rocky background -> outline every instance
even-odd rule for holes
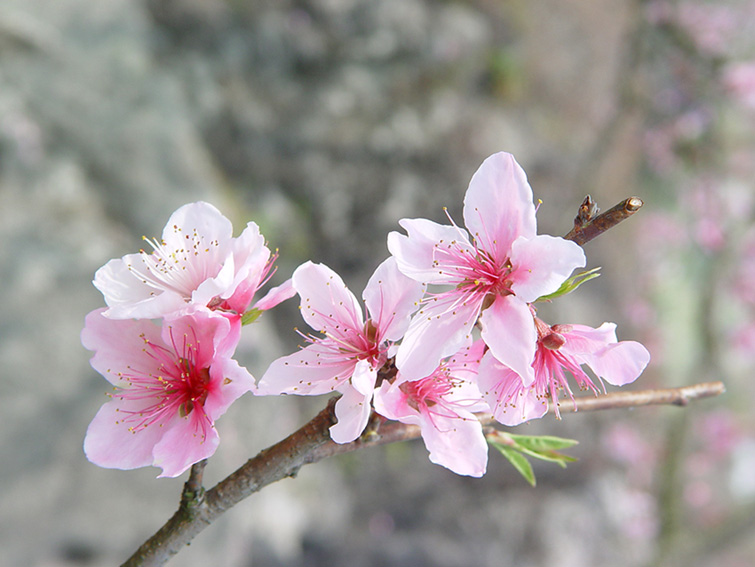
[[[174,208],[197,199],[213,202],[239,227],[254,219],[281,258],[276,284],[307,258],[331,265],[358,292],[386,253],[385,236],[401,217],[422,216],[444,222],[443,206],[458,221],[468,179],[487,155],[510,150],[524,167],[541,205],[538,216],[541,233],[565,234],[584,195],[590,192],[604,210],[631,194],[646,200],[644,214],[587,246],[589,266],[603,266],[604,276],[550,309],[549,320],[593,324],[616,320],[621,338],[645,340],[655,359],[636,389],[726,378],[729,397],[681,410],[671,407],[549,419],[523,427],[524,432],[576,437],[578,462],[565,469],[537,463],[538,488],[531,489],[500,456],[492,455],[486,478],[464,479],[428,462],[422,443],[376,448],[317,464],[245,501],[208,529],[173,561],[177,566],[533,566],[752,565],[755,440],[748,404],[755,339],[734,350],[731,330],[752,320],[750,303],[733,303],[725,287],[737,281],[752,215],[753,115],[747,79],[732,66],[753,56],[753,7],[747,2],[644,2],[625,0],[512,1],[352,0],[4,0],[0,5],[0,290],[0,402],[0,566],[103,566],[119,564],[173,513],[183,480],[155,479],[158,470],[111,471],[88,464],[81,449],[85,428],[104,399],[105,383],[88,365],[89,355],[78,342],[85,314],[103,303],[90,281],[99,265],[139,248],[142,235],[157,236]],[[247,395],[218,423],[222,442],[204,477],[210,486],[264,447],[281,439],[316,413],[325,400],[253,398]],[[257,377],[274,358],[296,348],[297,306],[293,300],[245,331],[239,357]]]

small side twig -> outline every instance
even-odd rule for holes
[[[588,194],[580,207],[575,222],[574,228],[563,237],[567,240],[571,240],[578,244],[583,245],[636,213],[645,203],[638,197],[629,197],[605,212],[597,216],[591,216],[598,209]]]
[[[617,392],[597,397],[582,397],[575,400],[576,412],[589,412],[607,409],[631,408],[652,405],[667,405],[686,406],[692,401],[720,395],[726,391],[723,382],[716,381],[675,388],[634,391]]]
[[[181,499],[180,508],[185,510],[190,513],[194,509],[201,504],[204,498],[203,476],[204,470],[207,464],[207,459],[204,459],[192,465],[189,477],[185,484]]]

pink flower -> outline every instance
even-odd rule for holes
[[[161,328],[148,320],[113,320],[104,316],[104,309],[95,310],[87,316],[81,340],[85,347],[96,352],[91,360],[92,367],[113,384],[114,389],[89,426],[84,443],[84,450],[89,460],[102,467],[128,469],[151,465],[162,468],[161,477],[176,477],[193,464],[214,454],[219,441],[214,423],[238,397],[254,388],[254,378],[231,358],[240,337],[240,321],[212,314],[206,309],[189,307],[184,314],[165,319]]]
[[[414,318],[397,353],[397,365],[403,374],[415,378],[429,375],[443,358],[456,352],[471,341],[470,334],[479,317],[482,327],[482,337],[496,358],[519,373],[527,385],[534,380],[532,365],[535,354],[537,335],[528,303],[557,290],[574,269],[585,265],[585,255],[579,245],[561,238],[536,234],[535,207],[525,173],[510,154],[498,153],[486,159],[471,180],[464,202],[464,220],[472,236],[458,226],[444,226],[425,219],[404,219],[399,223],[407,230],[407,236],[394,232],[388,235],[388,246],[403,273],[419,282],[452,286],[450,290],[430,295]]]
[[[487,463],[487,443],[479,421],[473,411],[489,411],[474,381],[485,344],[478,340],[473,346],[464,348],[460,352],[446,360],[429,376],[420,380],[406,381],[400,373],[393,383],[383,382],[375,394],[374,404],[376,412],[389,419],[420,426],[422,437],[430,454],[431,462],[441,465],[458,474],[479,477],[485,474]]]
[[[141,318],[157,318],[179,311],[189,303],[236,314],[245,312],[258,288],[265,283],[274,261],[256,224],[251,221],[238,238],[232,237],[232,223],[210,204],[199,202],[183,206],[173,213],[164,229],[161,241],[151,240],[152,252],[144,251],[111,260],[96,272],[94,284],[103,294],[109,308],[105,313],[107,317],[118,319]],[[287,298],[285,294],[279,297],[279,302]],[[292,289],[287,297],[294,295]]]
[[[581,389],[591,389],[597,394],[598,390],[592,380],[581,368],[583,364],[589,366],[599,379],[616,386],[621,386],[633,382],[643,371],[651,358],[646,348],[639,343],[632,341],[617,342],[614,323],[605,323],[596,329],[582,325],[558,325],[550,326],[535,317],[538,335],[537,348],[532,366],[535,377],[533,384],[524,385],[518,373],[495,358],[492,352],[485,353],[479,368],[478,385],[485,399],[492,409],[494,417],[503,424],[511,426],[546,415],[549,397],[558,417],[558,391],[563,390],[574,400],[572,392],[566,379],[565,371],[570,372]]]
[[[751,61],[745,62],[735,62],[727,64],[724,68],[722,80],[724,86],[734,98],[744,106],[748,108],[755,108],[755,62]]]
[[[334,407],[339,422],[330,429],[332,439],[338,443],[349,443],[361,434],[368,421],[378,371],[393,353],[392,344],[402,337],[424,292],[424,287],[399,272],[393,259],[388,259],[379,266],[369,281],[363,294],[368,316],[366,321],[357,300],[337,274],[324,265],[307,262],[296,269],[292,278],[293,286],[301,297],[301,313],[308,325],[323,334],[323,338],[308,336],[309,345],[298,352],[274,361],[260,381],[257,393],[265,395],[285,394],[316,395],[337,391],[343,394]]]

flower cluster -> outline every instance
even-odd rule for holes
[[[95,273],[94,285],[101,291],[109,308],[92,311],[87,317],[81,340],[85,347],[96,352],[90,364],[113,385],[113,391],[88,428],[84,444],[85,453],[92,462],[104,467],[126,469],[152,465],[162,468],[162,476],[178,476],[191,465],[213,454],[219,442],[214,423],[239,396],[255,388],[254,378],[232,358],[239,340],[243,314],[267,310],[295,293],[289,284],[279,285],[249,309],[254,295],[270,276],[275,256],[270,253],[256,224],[250,223],[238,238],[233,238],[231,223],[213,206],[201,202],[183,206],[170,217],[160,241],[150,241],[152,249],[112,260]]]
[[[594,329],[581,325],[548,325],[537,317],[533,302],[557,293],[574,270],[585,265],[585,254],[576,243],[557,237],[537,234],[533,195],[523,170],[510,154],[500,153],[489,157],[472,177],[464,202],[465,229],[453,224],[444,226],[425,219],[404,219],[399,223],[408,234],[392,233],[387,237],[391,257],[378,268],[363,293],[368,316],[365,320],[353,294],[330,268],[306,263],[293,274],[293,285],[300,296],[303,319],[323,337],[306,336],[309,346],[273,363],[260,381],[258,394],[319,394],[337,390],[343,396],[336,405],[337,422],[330,434],[337,443],[351,442],[364,432],[372,409],[383,418],[419,425],[432,461],[459,474],[483,476],[487,462],[487,445],[476,412],[488,412],[504,425],[514,425],[546,414],[549,399],[556,409],[560,390],[573,397],[564,371],[571,373],[580,388],[598,389],[581,365],[588,365],[600,379],[618,386],[635,380],[650,360],[646,348],[633,341],[618,342],[611,322]],[[383,373],[392,363],[396,371]]]
[[[557,415],[560,391],[573,398],[565,373],[570,373],[581,389],[599,390],[582,366],[591,368],[600,384],[624,385],[636,379],[649,362],[649,352],[637,342],[618,342],[612,322],[595,329],[581,325],[548,325],[537,316],[535,302],[558,297],[577,286],[573,271],[587,264],[581,247],[563,238],[537,234],[534,199],[524,171],[509,153],[490,156],[472,177],[464,202],[464,226],[442,225],[422,218],[399,221],[406,232],[388,235],[389,258],[379,265],[362,293],[364,308],[338,275],[327,266],[306,262],[295,270],[291,280],[249,308],[254,294],[267,279],[274,260],[253,222],[235,239],[229,221],[204,202],[185,206],[172,216],[160,242],[152,242],[153,250],[111,261],[95,275],[95,285],[103,292],[108,308],[90,313],[82,336],[85,347],[97,352],[91,362],[116,388],[90,426],[84,447],[90,460],[103,466],[129,468],[152,464],[163,467],[163,476],[174,476],[214,451],[218,440],[213,421],[246,390],[260,395],[340,393],[330,437],[338,444],[358,440],[374,416],[419,426],[432,461],[462,475],[483,476],[487,465],[487,444],[477,413],[488,413],[505,426],[544,416],[551,403]],[[272,363],[255,387],[252,376],[232,360],[244,312],[255,315],[298,293],[302,317],[315,334],[302,334],[307,346]],[[161,318],[161,328],[150,320]]]

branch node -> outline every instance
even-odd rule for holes
[[[593,201],[591,196],[588,193],[579,208],[578,212],[574,219],[574,229],[579,230],[587,224],[600,212],[596,202]]]

